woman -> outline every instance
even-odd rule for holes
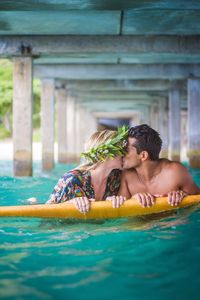
[[[127,129],[124,126],[116,131],[106,130],[94,133],[90,138],[86,145],[86,151],[82,154],[85,158],[87,162],[72,170],[63,175],[59,180],[46,204],[59,203],[67,201],[75,204],[75,205],[80,212],[85,213],[89,211],[91,201],[100,200],[111,200],[113,203],[113,207],[118,207],[123,204],[125,198],[117,195],[120,187],[120,180],[122,165],[122,157],[125,152],[125,146],[127,135]],[[113,195],[118,196],[113,199],[108,197],[113,196]]]

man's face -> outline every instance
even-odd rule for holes
[[[124,169],[135,168],[141,164],[141,161],[140,156],[141,155],[137,154],[137,150],[135,146],[137,141],[135,138],[130,138],[129,136],[128,140],[127,151],[128,151],[126,155],[123,159],[123,167]]]

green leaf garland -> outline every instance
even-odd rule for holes
[[[110,139],[103,144],[95,148],[92,148],[90,151],[81,153],[81,157],[82,155],[88,162],[93,163],[102,162],[106,160],[106,158],[113,158],[117,156],[123,156],[126,152],[126,147],[128,135],[128,128],[127,126],[123,126],[118,128],[117,134],[115,138]]]

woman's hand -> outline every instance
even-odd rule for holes
[[[124,201],[126,201],[126,197],[120,196],[110,196],[106,198],[106,201],[112,201],[112,207],[115,208],[119,208],[122,204],[123,206]]]
[[[90,208],[90,205],[91,201],[96,201],[93,199],[89,199],[86,197],[78,197],[73,199],[72,199],[67,202],[69,203],[73,203],[80,212],[84,214],[88,212]]]
[[[47,200],[45,204],[57,204],[57,197],[56,199],[55,195],[52,194],[49,200]]]
[[[153,205],[154,205],[155,201],[155,196],[154,196],[149,193],[139,193],[135,194],[131,197],[134,198],[139,202],[139,204],[143,207],[149,207]]]
[[[168,196],[168,202],[171,206],[175,206],[179,205],[185,196],[187,196],[187,193],[183,192],[185,191],[179,190],[177,191],[173,191],[169,192],[167,196]]]

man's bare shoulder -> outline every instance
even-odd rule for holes
[[[178,182],[176,183],[178,184],[184,180],[184,179],[188,181],[191,176],[189,173],[187,168],[179,162],[177,161],[173,161],[166,159],[162,159],[160,160],[161,168],[161,173],[164,177],[166,176],[169,178],[173,178],[174,182]]]
[[[186,167],[181,163],[177,161],[173,161],[166,159],[160,159],[160,163],[162,171],[165,171],[171,173],[176,173],[178,176],[178,174],[187,173],[188,171]]]
[[[173,161],[168,160],[170,161],[165,162],[167,167],[166,166],[166,170],[168,170],[167,175],[168,178],[172,178],[173,179],[173,183],[176,184],[177,188],[182,190],[189,194],[198,194],[200,193],[200,189],[196,183],[194,181],[187,167],[180,163],[181,162]],[[164,166],[162,170],[162,171],[164,175]]]

